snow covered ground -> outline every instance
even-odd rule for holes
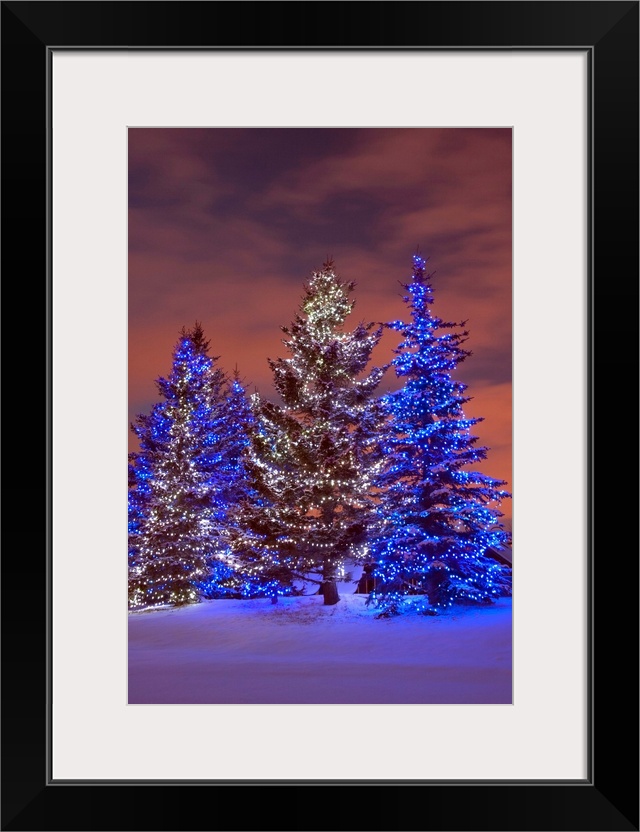
[[[321,595],[282,599],[274,606],[267,600],[215,600],[187,607],[129,614],[129,704],[503,704],[512,702],[511,660],[512,656],[511,599],[500,599],[494,606],[461,607],[446,615],[431,617],[413,615],[375,620],[376,609],[365,607],[365,595],[343,594],[337,605],[324,607]]]

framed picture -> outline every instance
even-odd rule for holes
[[[638,830],[637,707],[637,561],[629,552],[629,522],[612,523],[612,484],[625,485],[620,448],[611,453],[611,347],[626,357],[632,349],[624,311],[637,300],[638,4],[634,2],[354,4],[243,3],[3,3],[5,194],[5,273],[43,277],[40,308],[46,325],[46,526],[34,549],[41,557],[4,559],[4,744],[3,829],[207,829],[215,808],[243,797],[226,829],[374,828]],[[363,706],[226,706],[127,706],[123,474],[122,449],[126,443],[126,128],[131,127],[508,127],[514,130],[514,526],[516,574],[514,617],[514,701],[512,705]],[[311,803],[347,788],[350,807],[339,814]],[[354,729],[366,708],[376,708],[379,733],[363,737]],[[33,474],[20,466],[10,491],[17,496],[33,492]],[[622,683],[613,645],[623,638],[630,659]],[[635,748],[624,765],[616,750],[623,735]],[[24,224],[40,233],[40,245],[24,244]],[[200,787],[208,788],[215,807],[199,805]],[[11,291],[27,282],[10,278]]]
[[[128,128],[128,406],[130,422],[128,704],[307,705],[511,704],[513,700],[511,587],[512,367],[512,128],[362,127]],[[405,505],[410,492],[433,517],[427,521]],[[463,501],[449,485],[464,460]],[[423,431],[432,425],[437,413],[440,437],[425,445]],[[409,453],[413,462],[396,477],[390,469]],[[408,240],[416,236],[430,241],[423,257]],[[217,633],[213,641],[198,636],[203,629]],[[193,505],[185,526],[184,503]],[[378,721],[362,712],[363,725]]]

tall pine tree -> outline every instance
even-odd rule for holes
[[[138,416],[132,428],[139,440],[140,450],[130,455],[129,479],[129,605],[133,608],[165,604],[183,604],[199,600],[195,584],[209,574],[211,560],[222,547],[219,531],[225,517],[225,504],[219,492],[221,452],[219,439],[223,423],[222,393],[225,377],[208,353],[209,345],[200,323],[189,330],[183,328],[173,353],[171,375],[156,382],[162,401],[154,405],[150,414]]]
[[[226,388],[222,404],[222,418],[219,425],[216,445],[219,459],[216,469],[216,484],[218,547],[208,560],[206,578],[198,583],[198,589],[205,598],[236,597],[252,597],[270,594],[272,587],[254,579],[246,565],[236,562],[233,551],[233,544],[240,532],[238,525],[238,506],[245,502],[253,503],[257,496],[252,490],[246,468],[248,448],[255,426],[255,420],[250,401],[236,368]]]
[[[406,593],[423,593],[428,600],[422,611],[434,613],[456,602],[484,602],[510,593],[510,571],[487,554],[489,550],[509,542],[509,536],[499,519],[502,515],[496,506],[509,495],[502,487],[505,483],[470,468],[487,457],[488,448],[479,446],[470,429],[482,419],[464,417],[463,407],[470,397],[464,394],[468,386],[452,377],[458,365],[471,354],[462,346],[468,336],[463,324],[443,321],[430,310],[434,300],[430,274],[426,274],[424,258],[414,255],[412,281],[404,286],[411,322],[396,321],[387,325],[403,336],[392,363],[397,376],[405,381],[402,389],[383,398],[388,420],[384,443],[386,466],[377,483],[380,490],[375,566],[377,601],[386,615],[397,612]]]
[[[290,326],[282,328],[290,357],[269,362],[282,404],[258,400],[256,408],[257,429],[254,434],[247,467],[257,499],[242,504],[240,524],[244,530],[236,542],[237,556],[252,573],[285,584],[296,578],[320,584],[326,605],[339,601],[337,582],[347,561],[364,556],[368,525],[374,506],[371,487],[381,463],[377,443],[381,421],[381,408],[374,394],[385,368],[367,369],[372,351],[381,337],[383,327],[361,322],[351,331],[344,330],[344,324],[355,303],[349,298],[356,284],[340,281],[330,261],[306,284],[298,313]]]

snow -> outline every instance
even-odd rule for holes
[[[187,607],[158,609],[129,614],[129,704],[506,704],[512,702],[512,632],[511,599],[504,597],[491,606],[457,608],[446,614],[433,617],[411,615],[375,620],[376,610],[365,605],[366,595],[344,594],[335,606],[323,606],[323,597],[315,595],[281,599],[275,606],[268,599],[208,601]],[[354,734],[376,727],[354,724]]]

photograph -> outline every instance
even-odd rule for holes
[[[128,704],[512,705],[512,697],[512,128],[194,128],[128,127]]]

